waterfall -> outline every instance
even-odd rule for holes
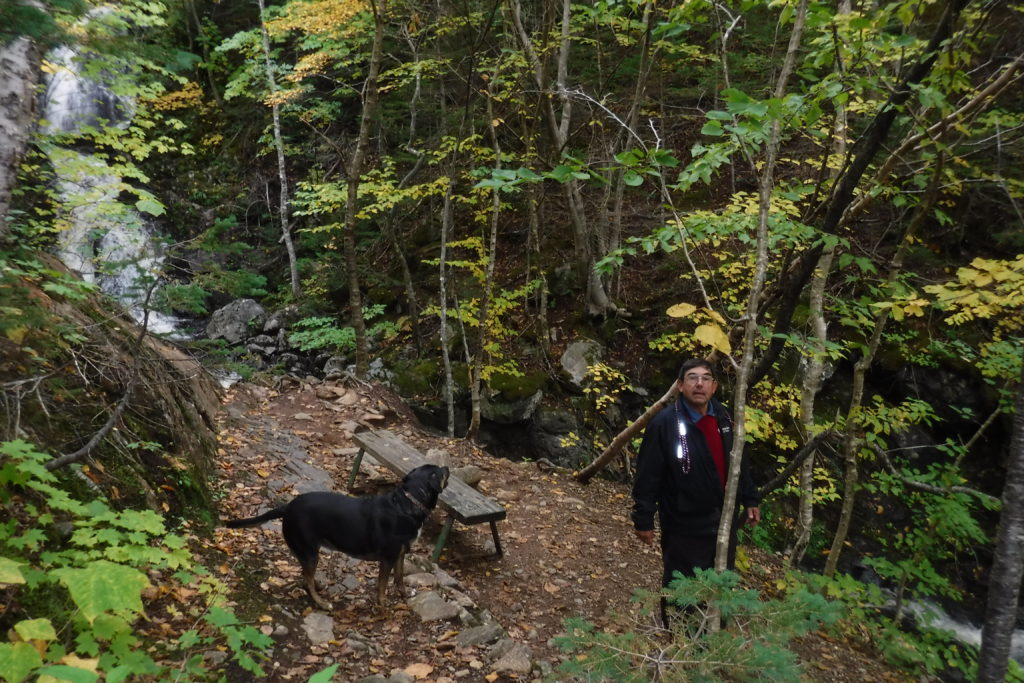
[[[44,143],[56,176],[55,188],[64,208],[63,222],[59,225],[57,254],[67,266],[123,303],[140,323],[144,314],[143,305],[148,287],[158,277],[163,260],[152,228],[134,207],[120,201],[120,194],[130,187],[103,158],[52,143]],[[81,56],[72,47],[60,46],[47,55],[49,66],[41,106],[40,132],[45,136],[80,133],[85,127],[98,128],[106,126],[127,127],[136,111],[133,98],[116,94],[108,85],[110,76],[83,74]],[[179,321],[170,316],[149,312],[148,324],[150,332],[165,333],[175,331]]]
[[[908,602],[907,606],[919,623],[929,627],[950,632],[958,642],[980,648],[982,627],[966,622],[956,620],[938,605],[928,600],[915,600]],[[1024,630],[1016,629],[1013,633],[1011,643],[1010,656],[1019,663],[1024,664]]]

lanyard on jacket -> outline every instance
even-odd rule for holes
[[[690,470],[691,462],[686,434],[687,432],[686,426],[680,408],[678,400],[674,405],[678,428],[678,441],[676,447],[676,458],[685,474],[689,474]]]

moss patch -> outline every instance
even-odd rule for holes
[[[518,376],[500,373],[491,377],[488,383],[493,392],[500,392],[504,399],[512,401],[523,399],[533,395],[544,386],[548,378],[546,373],[538,371]]]

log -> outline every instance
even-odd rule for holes
[[[659,399],[639,417],[616,436],[603,452],[589,465],[576,475],[576,479],[582,484],[587,484],[594,475],[609,463],[628,441],[645,427],[655,415],[667,406],[674,402],[679,392],[678,382],[674,382],[667,393]]]

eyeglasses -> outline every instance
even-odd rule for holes
[[[684,382],[692,384],[705,383],[710,383],[715,382],[714,376],[707,374],[702,375],[692,374],[688,374],[684,376]]]

